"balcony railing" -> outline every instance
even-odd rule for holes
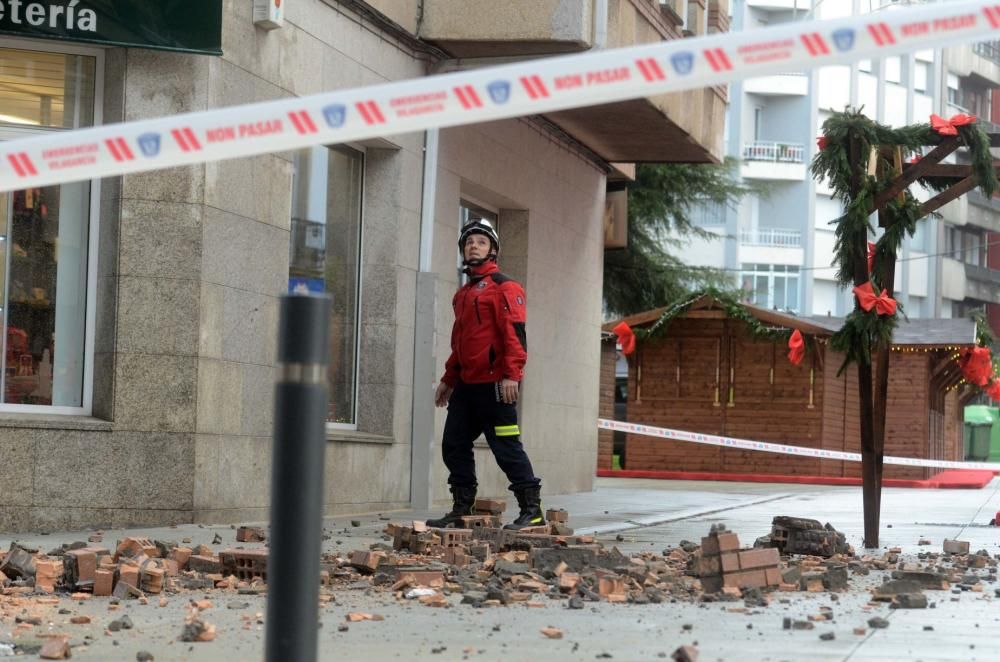
[[[744,144],[743,157],[744,161],[760,161],[790,163],[803,163],[805,159],[805,144],[758,141]]]
[[[742,244],[748,245],[796,248],[801,246],[801,232],[797,230],[791,230],[767,228],[762,228],[755,230],[740,230],[740,240]]]
[[[974,43],[972,47],[973,52],[985,58],[989,59],[1000,66],[1000,40],[990,41]]]

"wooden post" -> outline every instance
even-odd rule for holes
[[[878,547],[879,529],[879,509],[880,488],[877,453],[874,431],[873,390],[872,364],[858,361],[857,367],[859,390],[859,410],[862,465],[864,522],[864,543],[867,548]],[[856,198],[861,189],[866,170],[859,139],[853,136],[850,145],[850,159],[854,172],[852,179],[852,198]],[[867,234],[858,238],[854,247],[854,284],[859,287],[869,280],[867,265]],[[855,311],[861,311],[859,302],[855,299]]]
[[[887,406],[887,397],[890,359],[891,355],[891,339],[878,345],[876,358],[873,409],[874,434],[875,490],[876,495],[874,503],[875,513],[875,537],[874,544],[868,544],[869,538],[866,530],[866,546],[870,547],[878,545],[878,523],[880,519],[880,513]],[[881,277],[878,285],[887,292],[889,296],[893,296],[896,256],[887,254],[879,263]],[[898,220],[887,210],[880,211],[880,226],[888,228]]]

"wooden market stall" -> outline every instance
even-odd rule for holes
[[[747,305],[741,306],[760,326],[800,331],[813,346],[799,366],[789,362],[787,341],[761,339],[753,334],[747,322],[729,315],[721,302],[707,294],[689,305],[659,332],[641,341],[629,359],[627,421],[655,426],[831,450],[859,452],[860,444],[856,364],[837,376],[844,357],[830,348],[827,339],[844,324],[842,318],[800,317]],[[976,344],[976,323],[967,319],[901,319],[893,339],[886,426],[885,455],[961,460],[963,452],[961,431],[963,398],[962,375],[955,359],[959,350]],[[862,464],[731,449],[630,434],[626,435],[626,469],[853,477],[860,477]],[[887,478],[924,479],[937,470],[885,465]],[[656,309],[624,319],[632,329],[653,327],[668,309]],[[597,467],[611,468],[610,444],[602,440]],[[602,370],[602,391],[615,382],[614,368]],[[618,322],[604,326],[609,332]]]

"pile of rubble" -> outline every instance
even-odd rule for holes
[[[803,518],[774,517],[771,534],[757,539],[751,549],[742,548],[737,534],[718,524],[698,544],[682,540],[678,548],[627,555],[598,543],[593,536],[573,534],[566,510],[548,510],[546,525],[514,531],[501,528],[500,518],[507,505],[501,500],[477,500],[475,514],[462,519],[462,528],[433,529],[424,522],[387,523],[382,541],[346,554],[325,554],[321,560],[321,603],[335,603],[334,591],[376,587],[403,601],[416,601],[430,607],[451,607],[457,602],[477,608],[519,604],[533,608],[558,599],[571,609],[582,609],[587,602],[646,604],[650,603],[744,600],[747,607],[766,607],[776,594],[792,592],[845,592],[854,578],[880,571],[888,575],[881,585],[873,576],[864,582],[873,605],[888,602],[891,608],[926,608],[929,602],[923,591],[985,592],[984,585],[997,581],[997,560],[984,551],[970,553],[968,542],[946,540],[942,552],[924,552],[904,562],[899,549],[890,549],[879,555],[857,556],[834,527]],[[16,544],[0,556],[0,622],[14,621],[16,630],[38,625],[22,618],[27,600],[40,604],[52,593],[68,593],[74,599],[108,596],[112,603],[133,598],[146,605],[151,598],[188,591],[222,590],[246,595],[266,593],[268,548],[231,547],[215,553],[209,546],[129,537],[111,549],[101,545],[99,535],[46,552]],[[211,604],[203,599],[191,601],[181,634],[181,641],[212,641],[216,630],[200,616]],[[264,543],[263,529],[241,526],[236,533],[237,543]],[[67,641],[52,641],[46,659],[68,657]],[[378,614],[348,613],[348,621],[379,620]],[[789,629],[810,629],[810,622],[789,620]],[[555,638],[562,634],[554,630],[541,634]]]

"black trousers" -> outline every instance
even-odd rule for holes
[[[540,486],[540,480],[534,475],[531,463],[523,447],[520,437],[516,405],[502,402],[499,396],[499,384],[493,383],[479,384],[467,384],[460,381],[456,386],[450,398],[442,445],[443,459],[450,473],[449,484],[462,487],[473,487],[477,486],[473,443],[481,434],[485,435],[493,455],[510,482],[509,489],[515,490]]]

